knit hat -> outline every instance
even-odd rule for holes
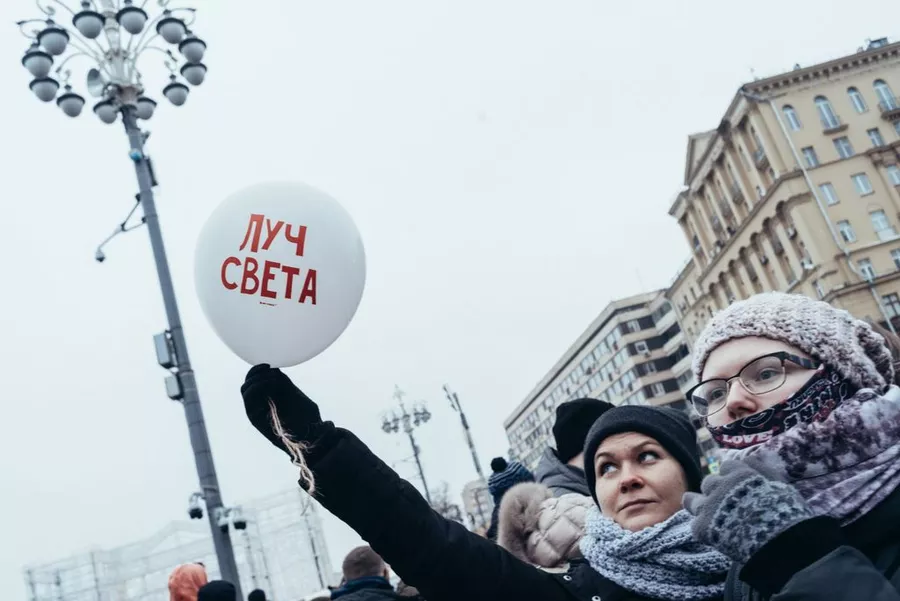
[[[266,601],[266,597],[265,592],[261,589],[255,589],[249,593],[248,597],[248,601]]]
[[[603,414],[591,428],[586,438],[584,452],[586,481],[592,497],[598,505],[595,488],[596,480],[594,460],[597,451],[604,440],[613,435],[632,432],[643,434],[656,440],[684,469],[689,491],[699,492],[702,475],[696,432],[686,413],[669,407],[639,406],[628,405],[615,407]]]
[[[236,591],[235,587],[232,583],[222,580],[213,580],[199,589],[198,594],[198,601],[234,601],[236,598]]]
[[[561,462],[566,463],[583,451],[587,434],[594,422],[609,409],[613,408],[612,404],[604,401],[588,398],[582,398],[560,404],[556,409],[556,419],[552,429],[558,458]]]
[[[777,292],[759,294],[732,304],[715,315],[706,326],[695,343],[692,370],[696,380],[700,381],[704,366],[711,352],[721,344],[734,339],[755,336],[784,342],[793,346],[835,370],[839,375],[859,388],[872,388],[881,393],[894,378],[892,357],[883,337],[876,333],[868,323],[852,316],[849,312],[803,295]]]
[[[499,504],[505,492],[517,484],[524,482],[534,482],[534,475],[520,463],[516,461],[507,463],[503,458],[499,457],[492,460],[491,466],[494,473],[488,478],[488,489],[493,498],[495,505]]]

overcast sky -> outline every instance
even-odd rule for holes
[[[893,1],[761,1],[753,3],[570,0],[198,1],[197,33],[209,42],[208,79],[181,108],[172,107],[158,92],[165,74],[158,55],[148,56],[143,69],[159,102],[148,147],[159,178],[158,203],[224,497],[228,503],[280,490],[296,481],[295,469],[248,426],[238,392],[247,367],[218,341],[201,312],[193,287],[193,256],[198,230],[219,201],[240,187],[270,179],[299,179],[332,194],[352,213],[364,237],[368,264],[367,288],[355,321],[332,349],[288,373],[321,405],[323,416],[351,429],[406,477],[414,474],[406,441],[379,429],[395,384],[429,404],[435,419],[420,430],[424,465],[433,486],[446,479],[457,493],[475,474],[458,422],[440,391],[445,382],[459,392],[484,463],[508,448],[501,422],[610,299],[667,284],[688,255],[686,242],[667,209],[682,180],[687,134],[715,127],[737,86],[755,72],[764,75],[854,51],[865,39],[889,35]],[[115,240],[102,266],[93,261],[94,249],[130,208],[137,188],[121,125],[105,126],[89,112],[75,121],[32,97],[20,58],[27,45],[11,22],[36,15],[31,0],[0,2],[3,98],[0,126],[4,283],[0,315],[3,417],[0,421],[0,589],[7,600],[25,599],[21,564],[54,559],[97,545],[113,546],[150,534],[171,520],[184,518],[187,498],[198,487],[181,406],[167,399],[150,337],[166,327],[145,230]],[[325,528],[334,565],[358,539],[330,516]],[[79,92],[86,63],[73,63]]]

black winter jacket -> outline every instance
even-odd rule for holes
[[[395,592],[392,586],[386,580],[380,579],[383,582],[361,581],[352,581],[348,583],[343,587],[332,594],[332,598],[341,601],[400,601],[406,599]]]
[[[831,519],[823,517],[803,522],[784,532],[762,548],[746,565],[732,567],[726,587],[725,601],[900,601],[900,494],[899,489],[862,518],[842,529]]]
[[[354,529],[391,567],[408,584],[416,588],[427,601],[628,601],[649,601],[610,582],[584,562],[574,563],[566,574],[552,574],[522,562],[505,550],[486,539],[468,531],[460,524],[443,518],[430,507],[420,493],[371,452],[354,434],[327,422],[315,426],[310,440],[316,440],[307,451],[306,459],[316,478],[316,499],[333,514]]]

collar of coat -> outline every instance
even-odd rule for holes
[[[331,599],[334,600],[356,591],[363,589],[380,589],[393,591],[393,587],[388,580],[382,577],[365,577],[348,581],[342,586],[332,592]]]

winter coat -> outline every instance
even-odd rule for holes
[[[838,537],[827,533],[832,531],[823,527],[824,517],[801,523],[789,529],[764,546],[746,565],[733,566],[726,584],[726,601],[900,601],[900,494],[898,489],[884,501],[858,520],[840,529]],[[759,589],[778,590],[773,594],[766,594]],[[834,548],[821,558],[822,549]]]
[[[583,469],[571,466],[560,461],[554,449],[548,448],[541,458],[535,472],[536,481],[548,487],[555,496],[560,496],[573,493],[590,497],[591,493],[587,485]]]
[[[395,592],[387,580],[383,578],[362,578],[357,580],[353,580],[346,583],[341,587],[332,592],[331,599],[343,601],[397,601],[405,598]]]
[[[582,560],[575,560],[566,574],[549,573],[523,562],[501,547],[469,531],[461,524],[444,518],[431,508],[419,492],[377,457],[353,434],[327,422],[317,425],[306,455],[307,464],[315,475],[315,498],[334,515],[357,532],[403,581],[418,589],[426,601],[598,601],[649,601],[622,588],[603,577]]]
[[[579,542],[583,536],[587,511],[594,505],[591,497],[573,494],[554,497],[549,488],[538,483],[523,483],[512,488],[505,495],[500,507],[498,544],[523,561],[543,567],[556,569],[566,567],[570,560],[580,558]]]
[[[170,594],[170,601],[197,601],[198,593],[199,589],[207,583],[208,579],[205,567],[196,563],[181,565],[175,568],[170,575],[168,582]]]

